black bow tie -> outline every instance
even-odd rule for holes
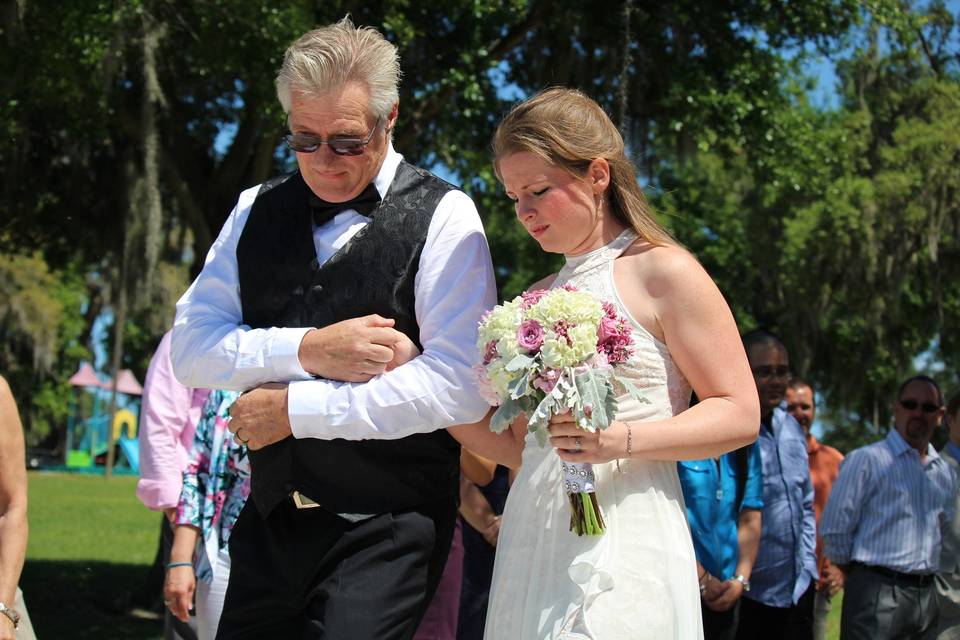
[[[367,216],[373,211],[380,202],[381,198],[375,186],[371,183],[355,198],[339,203],[331,203],[323,200],[311,193],[309,200],[314,223],[319,227],[329,221],[340,212],[350,209],[355,210],[362,215]]]

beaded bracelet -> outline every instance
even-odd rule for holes
[[[165,568],[169,570],[176,567],[187,566],[193,567],[193,562],[170,562],[165,565]]]
[[[627,439],[626,456],[629,460],[632,454],[632,431],[631,426],[629,422],[627,422]]]

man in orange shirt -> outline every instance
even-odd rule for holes
[[[833,484],[838,474],[843,455],[835,448],[819,443],[810,431],[815,415],[815,397],[812,387],[802,379],[794,378],[789,383],[786,392],[787,412],[794,417],[803,429],[806,436],[811,479],[814,487],[814,510],[818,528],[822,512],[826,504]],[[843,588],[843,574],[822,554],[822,542],[818,534],[816,548],[819,578],[814,607],[814,640],[824,640],[826,636],[826,624],[827,616],[831,609],[831,598]]]

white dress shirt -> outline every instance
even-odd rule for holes
[[[478,319],[497,302],[490,252],[476,207],[468,195],[456,190],[448,192],[439,202],[430,223],[415,280],[415,311],[424,353],[408,363],[362,384],[315,379],[299,365],[299,344],[310,327],[253,329],[243,324],[236,247],[260,186],[244,190],[208,254],[202,272],[178,302],[173,334],[172,359],[176,376],[186,385],[246,391],[267,382],[289,382],[288,411],[293,435],[298,438],[393,439],[479,420],[489,408],[476,389],[472,368],[481,358],[476,346]],[[346,210],[313,231],[319,263],[324,263],[370,220],[353,210]],[[390,146],[374,184],[381,196],[386,194],[403,157]]]

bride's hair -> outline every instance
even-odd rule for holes
[[[641,238],[654,245],[675,244],[670,235],[656,220],[651,207],[638,185],[635,167],[626,154],[623,139],[613,122],[596,102],[581,92],[573,89],[558,87],[545,90],[514,106],[498,126],[492,141],[495,171],[501,182],[500,161],[503,157],[519,152],[529,152],[577,178],[585,178],[592,161],[603,157],[610,166],[610,184],[606,192],[611,212],[618,221],[634,230]]]

